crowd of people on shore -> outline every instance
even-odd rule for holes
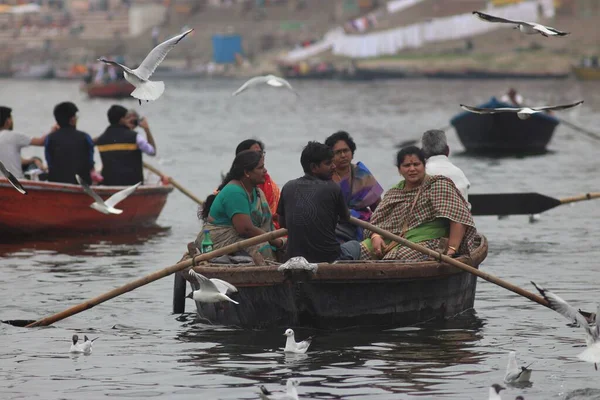
[[[322,143],[311,141],[303,149],[299,160],[305,175],[286,183],[281,189],[273,182],[265,166],[265,146],[261,141],[253,139],[244,140],[237,146],[232,166],[219,186],[199,209],[199,216],[204,224],[194,243],[199,250],[205,237],[209,234],[214,250],[279,228],[287,228],[287,236],[248,248],[239,255],[250,256],[258,266],[270,261],[282,262],[293,257],[301,256],[310,262],[333,262],[339,260],[387,260],[420,261],[426,258],[421,253],[383,238],[379,234],[361,229],[350,222],[352,217],[362,220],[416,243],[451,256],[468,254],[475,246],[476,229],[471,215],[468,200],[469,181],[461,170],[448,160],[449,149],[444,131],[432,130],[423,133],[421,149],[412,145],[397,152],[396,164],[402,180],[386,192],[363,162],[352,163],[358,146],[347,132],[339,131],[330,136]]]
[[[56,123],[47,134],[32,138],[27,135],[13,130],[15,125],[11,107],[0,106],[0,158],[9,172],[19,179],[28,175],[54,182],[78,184],[75,175],[79,175],[88,185],[94,183],[112,186],[129,186],[143,181],[143,172],[142,153],[152,156],[156,155],[156,144],[146,118],[140,118],[135,110],[129,110],[119,105],[114,105],[109,108],[107,115],[109,125],[100,136],[93,138],[88,134],[77,129],[78,109],[73,102],[64,102],[55,106],[53,113]],[[27,159],[21,157],[21,149],[28,146],[43,146],[47,165],[38,157]],[[94,167],[94,152],[96,148],[99,152],[102,162],[102,170],[98,173]],[[144,133],[135,131],[138,127],[143,129]]]

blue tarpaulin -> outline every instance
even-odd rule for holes
[[[218,64],[222,64],[235,63],[236,59],[236,54],[243,54],[241,36],[237,34],[224,35],[223,34],[212,35],[213,57],[213,61]]]

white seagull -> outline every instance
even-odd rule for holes
[[[11,172],[7,170],[2,162],[0,162],[0,171],[8,180],[11,185],[18,191],[22,194],[26,195],[28,191],[26,191],[18,180]]]
[[[72,336],[72,343],[70,349],[70,353],[82,353],[88,355],[92,353],[92,345],[94,341],[98,339],[98,338],[93,339],[89,340],[87,336],[84,336],[84,343],[79,342],[78,334],[77,336],[76,334]]]
[[[141,182],[115,193],[105,201],[96,193],[91,189],[89,185],[76,174],[76,179],[83,188],[85,193],[92,197],[95,201],[89,206],[92,208],[104,214],[120,214],[124,211],[113,207],[126,198],[137,189]]]
[[[148,101],[157,99],[163,94],[165,87],[164,82],[160,81],[149,81],[150,78],[158,66],[164,59],[169,52],[186,36],[194,30],[190,29],[154,47],[151,51],[137,68],[132,70],[128,67],[114,61],[108,60],[104,58],[99,58],[98,61],[113,65],[121,69],[127,81],[137,88],[130,95],[138,99],[140,104],[142,100]]]
[[[508,357],[508,362],[506,370],[506,374],[504,380],[505,383],[524,383],[529,382],[531,376],[532,370],[528,367],[532,365],[530,364],[526,367],[519,368],[517,364],[515,351],[510,351]]]
[[[571,34],[568,32],[563,32],[551,27],[542,25],[537,23],[514,20],[510,20],[494,16],[476,11],[472,11],[476,16],[485,21],[495,23],[506,23],[515,25],[514,29],[519,29],[523,33],[531,35],[532,34],[540,34],[546,37],[555,36],[565,36]]]
[[[587,349],[576,356],[583,361],[593,363],[596,370],[598,370],[597,364],[600,363],[600,326],[597,320],[590,322],[577,310],[560,297],[553,293],[537,285],[533,281],[531,282],[550,305],[550,308],[559,313],[571,321],[585,329]],[[596,316],[600,311],[600,304],[598,304]]]
[[[568,109],[579,105],[583,103],[583,100],[575,103],[564,105],[552,106],[548,106],[512,108],[508,107],[492,108],[483,108],[464,105],[460,103],[460,107],[465,110],[473,113],[482,114],[487,114],[504,113],[509,112],[516,113],[519,118],[523,120],[530,118],[534,114],[543,112],[548,111],[554,111]]]
[[[229,293],[237,292],[237,288],[233,285],[225,281],[214,278],[210,279],[190,269],[189,272],[190,276],[195,278],[200,286],[200,289],[190,292],[187,297],[199,302],[208,303],[214,303],[224,301],[228,301],[238,305],[239,303],[233,300],[226,295]]]
[[[494,384],[490,387],[489,392],[489,400],[501,400],[501,398],[500,391],[505,389],[506,388],[498,384]]]
[[[291,353],[304,354],[308,349],[311,343],[313,338],[312,336],[303,341],[299,342],[295,342],[295,335],[293,329],[288,329],[284,332],[284,336],[287,336],[285,348],[284,347],[284,352]]]
[[[261,84],[265,83],[270,86],[277,87],[284,87],[292,91],[296,96],[300,96],[292,87],[290,83],[286,80],[282,78],[272,75],[268,75],[264,76],[259,76],[252,78],[247,81],[236,91],[231,96],[236,96],[250,88]]]
[[[269,391],[262,385],[260,387],[260,398],[263,400],[297,400],[299,399],[296,387],[301,383],[295,378],[291,378],[287,380],[286,387],[286,392],[277,392],[273,393]]]

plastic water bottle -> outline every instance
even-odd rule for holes
[[[204,237],[201,243],[201,253],[207,253],[213,251],[213,243],[211,239],[210,234],[208,230],[204,230]]]

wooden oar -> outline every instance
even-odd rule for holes
[[[169,184],[170,183],[184,194],[200,205],[204,205],[204,202],[198,198],[193,194],[177,182],[171,177],[168,177]],[[167,176],[151,165],[143,161],[143,166],[147,169],[156,174],[162,178]]]
[[[383,237],[430,256],[437,260],[442,261],[479,277],[529,299],[539,304],[550,308],[550,304],[543,298],[533,293],[505,281],[495,276],[481,271],[455,259],[415,243],[410,242],[406,239],[385,230],[379,228],[367,222],[351,217],[350,222],[363,228],[379,234]]]
[[[559,119],[562,123],[571,128],[579,132],[586,134],[587,136],[592,138],[596,140],[600,140],[600,135],[578,126],[570,122],[563,119]]]
[[[480,216],[487,215],[527,215],[538,214],[555,207],[564,204],[600,198],[600,192],[593,192],[585,194],[561,199],[554,198],[537,193],[507,193],[485,194],[469,194],[468,198],[471,205],[471,211],[472,215]]]
[[[192,260],[191,258],[131,282],[125,285],[115,289],[56,314],[29,324],[25,327],[31,327],[46,326],[91,308],[106,301],[157,280],[184,269],[192,265]],[[194,258],[196,262],[207,260],[241,250],[247,247],[266,242],[285,236],[287,233],[287,229],[281,229],[270,232],[217,249],[211,252],[199,255]]]

